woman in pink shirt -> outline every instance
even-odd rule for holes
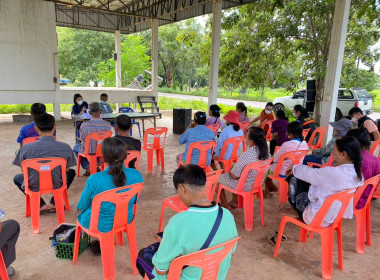
[[[247,108],[243,102],[238,102],[236,105],[236,110],[239,114],[239,122],[250,122],[250,120],[247,114]]]

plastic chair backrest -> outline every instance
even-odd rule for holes
[[[308,146],[310,147],[314,146],[317,147],[321,147],[321,144],[323,140],[325,134],[328,128],[329,127],[317,127],[313,132],[308,142]],[[318,141],[316,145],[313,145],[314,140],[318,132],[319,134],[319,136]]]
[[[220,265],[222,262],[232,251],[240,237],[215,246],[196,252],[176,258],[173,260],[170,266],[168,275],[167,280],[176,280],[180,279],[183,267],[187,265],[197,267],[202,269],[202,275],[200,280],[216,280],[217,278]]]
[[[267,159],[265,160],[257,161],[249,164],[245,166],[242,172],[237,185],[236,190],[238,192],[242,192],[245,185],[246,181],[248,175],[251,170],[256,170],[257,174],[255,178],[254,186],[253,186],[252,190],[254,190],[258,189],[262,187],[263,180],[271,163],[272,163],[273,159]]]
[[[268,129],[266,135],[266,139],[272,140],[271,133],[272,127],[271,123],[268,127]]]
[[[207,177],[206,184],[206,188],[205,190],[209,200],[212,201],[213,201],[213,197],[217,186],[218,180],[223,171],[221,168],[220,170],[209,172],[206,173],[206,179]]]
[[[144,185],[143,183],[137,183],[139,184],[130,185],[117,188],[103,192],[95,196],[92,202],[90,225],[89,230],[93,232],[98,232],[98,224],[100,209],[102,202],[110,202],[115,204],[115,210],[113,223],[113,227],[112,231],[119,231],[123,229],[128,223],[128,218],[129,204],[130,200],[136,196],[136,202],[139,200],[140,193]],[[136,203],[133,211],[133,216],[135,217],[137,210],[137,203]]]
[[[54,168],[61,167],[61,173],[63,186],[66,186],[66,170],[67,160],[63,158],[36,158],[34,159],[30,159],[22,161],[21,165],[24,176],[25,188],[26,191],[30,191],[29,188],[29,181],[28,170],[32,169],[39,173],[39,192],[43,193],[46,192],[53,192],[53,180],[51,172]]]
[[[199,155],[199,159],[197,165],[201,166],[203,168],[207,166],[207,157],[209,153],[211,158],[212,156],[216,145],[216,141],[197,141],[199,142],[194,142],[190,144],[188,149],[186,161],[186,165],[191,163],[191,160],[194,150],[198,150],[200,154]]]
[[[304,138],[305,139],[306,138],[308,134],[311,129],[309,128],[305,129],[303,129],[302,134],[302,135]]]
[[[22,142],[22,146],[23,145],[30,143],[36,142],[41,138],[38,136],[34,137],[29,137],[25,138]]]
[[[125,113],[134,112],[134,110],[132,108],[128,107],[123,107],[119,108],[119,113]]]
[[[246,134],[246,131],[249,126],[250,126],[250,122],[240,122],[240,126],[243,131],[244,134]]]
[[[341,206],[339,211],[333,223],[333,225],[338,223],[340,222],[347,207],[354,195],[354,193],[357,188],[353,188],[338,193],[333,195],[328,196],[322,206],[316,214],[314,218],[310,224],[310,226],[315,227],[321,227],[321,224],[333,203],[336,201],[341,203]]]
[[[314,123],[314,120],[310,120],[301,124],[304,126],[305,126],[309,124]]]
[[[96,155],[102,155],[102,145],[103,141],[107,138],[112,137],[112,132],[110,131],[103,131],[99,132],[96,132],[88,134],[85,139],[85,150],[84,154],[89,155],[90,153],[90,143],[96,142]]]
[[[261,124],[261,128],[265,130],[265,127],[268,126],[268,130],[271,125],[272,125],[273,121],[272,120],[270,121],[265,121]]]
[[[380,139],[378,140],[376,140],[372,146],[370,150],[370,153],[375,156],[376,156],[376,151],[380,144]],[[377,156],[380,160],[380,152]]]
[[[363,209],[371,202],[373,195],[379,184],[380,180],[380,174],[366,180],[362,186],[358,188],[354,195],[354,210],[357,210]],[[372,187],[371,191],[368,196],[365,204],[362,208],[358,209],[357,209],[357,205],[359,201],[362,196],[364,191],[366,190],[367,186],[369,186],[372,185]]]
[[[309,151],[310,150],[295,150],[297,151],[293,151],[287,152],[281,155],[277,163],[276,162],[276,167],[273,173],[273,176],[278,177],[279,177],[280,173],[281,170],[285,160],[291,160],[293,165],[297,165],[301,163],[299,162],[306,156]]]
[[[233,145],[233,148],[230,159],[231,161],[236,162],[237,160],[239,147],[241,143],[245,140],[245,137],[243,136],[235,136],[237,137],[232,137],[226,140],[223,144],[220,154],[219,158],[221,159],[225,159],[225,154],[229,145]]]
[[[125,160],[124,159],[124,164],[128,169],[129,164],[132,160],[136,159],[135,165],[136,169],[138,169],[141,156],[141,152],[136,150],[129,150],[131,151],[127,151],[127,156]]]
[[[221,126],[221,124],[210,124],[212,125],[207,125],[206,127],[214,132],[214,133],[216,136],[219,129]]]
[[[161,142],[161,135],[164,134],[163,146],[165,145],[168,128],[164,127],[158,127],[154,128],[150,128],[146,130],[145,129],[144,138],[144,146],[146,146],[148,144],[152,144],[153,148],[158,149],[156,148],[160,148]],[[153,141],[152,143],[148,143],[148,137],[149,135],[153,135],[154,140]]]

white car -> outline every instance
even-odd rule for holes
[[[335,120],[338,120],[344,116],[348,116],[349,110],[353,107],[360,107],[364,114],[369,114],[373,113],[372,106],[372,98],[370,94],[363,88],[352,88],[348,89],[344,88],[339,88],[338,99],[336,111]],[[294,106],[298,104],[304,106],[304,98],[306,93],[306,89],[303,89],[290,96],[278,97],[273,100],[274,107],[274,111],[283,110],[286,108],[293,110]]]

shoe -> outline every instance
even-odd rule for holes
[[[87,172],[83,173],[83,176],[87,177],[90,176],[90,171],[85,171]]]
[[[11,266],[10,265],[7,269],[8,278],[11,279],[13,279],[16,273],[15,269]]]

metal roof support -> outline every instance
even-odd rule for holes
[[[213,0],[213,10],[212,29],[211,54],[210,65],[209,88],[208,105],[216,104],[217,102],[218,81],[219,63],[220,46],[221,30],[222,3],[222,0]]]
[[[152,38],[152,43],[151,60],[152,66],[151,64],[152,72],[152,91],[154,96],[158,97],[158,26],[159,20],[157,19],[153,19],[151,20]]]
[[[120,30],[116,30],[115,33],[115,51],[116,55],[115,68],[116,86],[117,88],[121,88],[122,86],[121,69],[122,71],[121,50],[121,39]],[[116,110],[118,113],[119,107],[121,107],[123,105],[118,103],[116,105]]]
[[[339,88],[344,52],[348,21],[350,8],[351,0],[336,0],[335,12],[334,14],[330,45],[327,68],[324,90],[322,105],[321,120],[320,122],[321,126],[328,126],[329,128],[326,134],[326,138],[325,139],[326,143],[331,139],[333,130],[329,123],[334,121],[335,117],[336,108]]]

